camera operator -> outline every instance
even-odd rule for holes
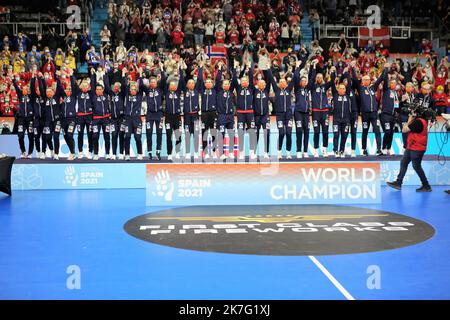
[[[396,181],[391,182],[387,182],[387,185],[398,190],[401,190],[402,183],[409,164],[411,161],[414,169],[418,175],[423,185],[415,191],[420,192],[431,192],[432,190],[429,184],[426,176],[421,165],[422,159],[426,151],[427,146],[428,124],[428,113],[420,111],[420,106],[417,109],[416,115],[410,115],[407,123],[402,127],[402,133],[408,133],[407,143],[407,147],[400,164],[400,170]]]

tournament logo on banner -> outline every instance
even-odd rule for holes
[[[148,206],[181,205],[214,205],[299,204],[314,204],[381,203],[380,163],[342,163],[322,162],[320,163],[285,163],[263,164],[216,164],[212,165],[196,164],[147,164],[146,171],[146,202]]]

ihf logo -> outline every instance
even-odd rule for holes
[[[154,194],[152,195],[159,197],[164,198],[164,200],[169,202],[173,200],[173,195],[175,187],[173,182],[171,180],[168,170],[161,170],[159,171],[158,171],[154,178],[156,186],[156,191],[152,193]]]
[[[67,166],[64,171],[65,174],[64,183],[72,187],[77,187],[79,178],[79,175],[78,175],[74,166]]]
[[[64,184],[74,188],[82,186],[91,185],[98,185],[104,177],[104,173],[102,169],[97,167],[78,167],[78,171],[74,165],[70,165],[65,168],[64,173],[64,181],[63,179]]]

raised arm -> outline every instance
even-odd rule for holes
[[[333,95],[337,94],[336,81],[335,83],[336,77],[336,72],[333,68],[333,70],[331,70],[331,81],[330,79],[331,87]]]
[[[33,76],[30,80],[30,91],[32,95],[36,95],[36,81],[38,81],[36,76]]]
[[[221,82],[222,78],[222,71],[221,66],[218,71],[218,72],[215,83],[215,89],[218,90],[220,89]]]
[[[377,90],[382,81],[384,81],[384,78],[387,77],[387,70],[388,69],[384,68],[382,73],[375,82],[374,85],[374,90]]]
[[[312,90],[314,89],[314,85],[316,74],[316,64],[310,66],[310,68],[308,78],[308,89]]]
[[[274,92],[277,92],[279,88],[273,76],[271,69],[269,69],[264,71],[265,76],[268,80],[269,84],[271,85]]]
[[[233,87],[233,88],[238,89],[239,86],[236,73],[236,69],[234,67],[232,70],[232,82],[231,80]]]
[[[353,83],[358,90],[358,92],[361,92],[361,84],[357,77],[356,72],[354,68],[354,66],[351,67],[352,71],[352,75]]]
[[[332,79],[331,79],[327,82],[326,82],[324,86],[325,90],[325,91],[329,89],[329,88],[334,86],[334,83]],[[335,72],[336,71],[332,72],[335,73]]]
[[[66,94],[62,85],[60,78],[58,77],[56,81],[57,85],[56,88],[56,92],[57,92],[62,96],[64,97]],[[56,93],[55,94],[56,96]]]
[[[166,88],[167,77],[163,69],[161,69],[161,73],[160,74],[161,76],[159,86],[161,91],[164,92]]]
[[[299,86],[300,80],[300,73],[299,75],[300,71],[299,68],[296,68],[294,72],[293,80],[292,81],[295,89],[296,88]]]
[[[254,69],[252,64],[248,69],[249,87],[253,90],[255,89],[254,82]]]
[[[196,90],[198,90],[199,91],[204,89],[203,71],[203,66],[200,66],[198,69],[197,80],[195,86]]]
[[[177,90],[179,93],[185,91],[186,89],[186,84],[184,76],[183,71],[180,66],[179,71],[179,84],[177,88]]]
[[[90,94],[94,94],[95,92],[95,90],[97,82],[95,73],[94,72],[91,74],[90,81],[91,79],[90,83],[91,87],[90,85]],[[93,68],[92,70],[94,70]]]
[[[112,89],[110,85],[109,78],[108,74],[106,74],[103,76],[104,88],[106,93],[112,95],[113,93]]]
[[[22,91],[18,86],[15,79],[13,77],[12,82],[14,87],[17,95],[20,100],[21,100],[23,96]]]
[[[294,88],[298,87],[300,80],[299,82],[300,74],[300,70],[299,66],[300,66],[302,62],[299,60],[296,61],[296,66],[294,72],[293,77],[291,81],[288,85],[288,86],[287,90],[291,92]]]

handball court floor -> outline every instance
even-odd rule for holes
[[[413,217],[429,223],[435,230],[433,237],[421,243],[397,249],[366,253],[319,256],[264,256],[193,251],[154,244],[134,238],[124,231],[124,223],[139,215],[165,209],[161,207],[145,207],[145,189],[101,190],[26,191],[15,191],[11,197],[0,195],[0,299],[236,299],[450,299],[450,224],[449,195],[443,191],[449,187],[435,187],[431,193],[416,194],[415,187],[405,187],[401,192],[382,186],[382,205],[360,205],[364,208],[380,209]],[[66,269],[72,265],[79,266],[81,289],[67,290],[66,282],[69,276]],[[367,283],[370,266],[377,266],[380,271],[380,285],[378,289],[369,289]]]

